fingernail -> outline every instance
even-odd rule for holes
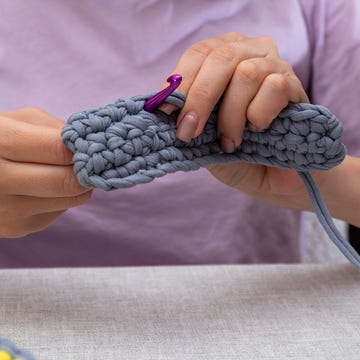
[[[178,108],[175,105],[166,103],[161,105],[158,107],[158,111],[159,110],[168,115],[169,115]]]
[[[222,134],[220,141],[221,149],[226,153],[232,153],[235,149],[236,147],[234,141],[223,135]]]
[[[189,142],[194,136],[196,130],[199,124],[199,120],[197,114],[194,112],[189,112],[179,121],[176,135],[178,139],[183,141],[185,142]]]

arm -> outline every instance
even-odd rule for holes
[[[296,172],[291,170],[279,169],[255,164],[235,163],[234,164],[220,165],[213,166],[209,168],[212,174],[224,183],[273,205],[290,208],[297,210],[302,210],[313,211],[312,204],[300,178]],[[331,214],[335,217],[348,222],[356,226],[360,226],[360,189],[359,185],[360,171],[360,159],[350,156],[346,156],[345,160],[338,166],[328,171],[318,171],[312,173],[327,206]]]
[[[315,175],[322,194],[331,214],[335,217],[343,220],[356,226],[360,227],[360,188],[359,184],[360,174],[360,158],[348,156],[346,156],[345,161],[337,167],[327,172],[322,173],[318,173]]]

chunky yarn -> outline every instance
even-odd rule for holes
[[[144,102],[150,95],[144,95],[125,100],[121,99],[110,105],[74,114],[69,119],[63,130],[62,135],[64,144],[74,152],[74,169],[81,185],[108,190],[128,187],[149,182],[156,178],[173,172],[195,170],[213,164],[240,161],[258,163],[285,168],[292,168],[302,172],[313,169],[326,170],[340,163],[345,155],[345,148],[341,141],[342,125],[332,113],[324,107],[310,104],[289,104],[266,130],[259,132],[245,130],[242,144],[231,154],[222,154],[217,140],[216,121],[217,109],[213,111],[201,135],[187,143],[176,140],[176,123],[177,113],[168,116],[160,111],[151,114],[143,109]],[[167,101],[180,107],[184,104],[185,96],[175,92]]]
[[[242,161],[292,169],[298,172],[305,185],[313,204],[319,220],[331,239],[351,262],[360,270],[360,256],[337,230],[322,198],[310,173],[311,170],[327,170],[341,163],[347,153],[342,141],[342,124],[328,109],[322,106],[309,104],[289,104],[264,131],[255,132],[245,129],[242,144],[232,154],[222,153],[218,142],[216,127],[217,107],[213,110],[201,135],[187,143],[176,139],[176,121],[178,113],[174,113],[169,116],[159,111],[152,113],[143,110],[145,100],[154,94],[136,96],[126,100],[120,99],[110,105],[73,114],[69,119],[62,132],[62,138],[65,145],[74,152],[74,169],[80,183],[84,186],[98,188],[107,191],[147,183],[158,177],[178,171],[188,171],[214,164]],[[185,101],[185,95],[175,92],[167,98],[167,102],[182,107]]]

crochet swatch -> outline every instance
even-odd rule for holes
[[[146,183],[172,172],[194,170],[214,164],[242,161],[279,167],[295,169],[303,181],[308,192],[319,220],[330,238],[353,264],[360,270],[360,256],[336,228],[310,172],[312,170],[327,170],[341,163],[347,153],[342,141],[343,125],[326,107],[309,104],[289,104],[276,118],[267,129],[259,132],[252,132],[245,127],[242,144],[232,154],[222,153],[218,141],[216,127],[217,107],[213,110],[201,135],[187,143],[176,139],[176,121],[178,113],[174,113],[169,116],[159,111],[152,113],[143,110],[145,100],[154,94],[134,96],[130,99],[119,99],[114,103],[99,108],[83,111],[72,115],[63,129],[62,134],[63,143],[74,152],[74,170],[80,183],[87,187],[98,188],[107,191]],[[185,101],[185,95],[175,91],[166,101],[181,108]]]
[[[169,116],[159,111],[152,113],[143,110],[144,101],[152,95],[137,96],[127,100],[119,99],[113,104],[72,115],[63,129],[62,136],[64,144],[74,152],[74,169],[81,184],[87,187],[99,188],[107,191],[120,188],[125,188],[144,183],[173,172],[195,170],[213,164],[240,161],[258,163],[285,168],[292,168],[299,171],[326,170],[340,163],[344,158],[346,151],[341,139],[342,133],[342,125],[334,115],[323,106],[307,104],[289,104],[265,131],[257,132],[245,130],[242,144],[231,154],[221,153],[217,138],[216,125],[217,108],[213,111],[201,135],[187,143],[176,139],[176,113]],[[176,92],[166,100],[180,107],[184,104],[185,98],[183,94]]]

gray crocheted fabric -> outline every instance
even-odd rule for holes
[[[291,104],[281,112],[269,128],[261,132],[251,132],[245,129],[243,143],[231,154],[222,154],[217,140],[216,123],[216,108],[212,113],[202,134],[188,143],[176,140],[176,123],[177,113],[168,116],[159,111],[152,113],[143,110],[144,101],[152,95],[142,95],[126,100],[120,99],[114,103],[101,108],[84,111],[71,116],[64,128],[62,134],[64,144],[74,152],[74,169],[81,185],[108,190],[131,187],[138,184],[150,182],[155,178],[174,172],[194,170],[208,165],[242,160],[242,161],[258,163],[285,168],[291,168],[301,171],[328,169],[340,163],[345,155],[345,149],[341,141],[342,125],[330,111],[321,106],[306,104]],[[182,107],[186,96],[175,92],[167,101]]]
[[[314,182],[310,174],[310,170],[327,170],[339,164],[344,159],[346,151],[342,141],[342,124],[329,110],[322,106],[309,104],[289,104],[264,131],[254,133],[245,128],[242,144],[231,154],[222,153],[218,142],[216,127],[217,108],[214,109],[201,135],[187,143],[176,139],[176,121],[178,112],[168,116],[160,111],[148,112],[143,109],[145,100],[154,94],[138,95],[128,100],[120,99],[110,105],[73,114],[63,129],[62,136],[64,144],[74,152],[74,169],[80,183],[85,186],[109,190],[128,187],[149,182],[156,178],[173,172],[194,170],[213,164],[243,161],[297,170],[308,191],[319,219],[329,236],[349,260],[360,269],[360,257],[356,252],[337,230]],[[182,108],[186,96],[175,91],[166,101]]]

